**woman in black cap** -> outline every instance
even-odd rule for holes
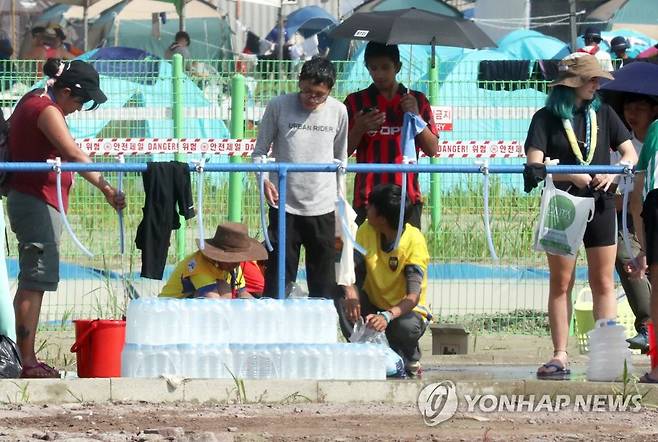
[[[59,245],[62,228],[57,206],[56,172],[14,172],[6,179],[7,209],[11,227],[18,240],[19,262],[18,288],[14,300],[16,323],[17,343],[23,359],[23,370],[20,377],[33,378],[59,377],[58,371],[37,359],[35,352],[35,338],[44,291],[56,291],[59,279]],[[64,62],[58,59],[49,59],[44,66],[44,72],[48,78],[45,88],[32,91],[23,97],[12,114],[9,136],[9,151],[12,162],[42,162],[59,157],[68,162],[90,163],[91,159],[78,147],[68,129],[65,116],[80,110],[89,102],[88,111],[108,100],[99,87],[99,75],[90,64],[77,60]],[[125,207],[124,197],[97,172],[80,172],[82,176],[103,193],[108,203],[117,210]],[[63,208],[68,209],[68,198],[73,176],[71,172],[61,172]]]

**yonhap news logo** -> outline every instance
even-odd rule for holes
[[[431,426],[435,426],[453,417],[457,410],[459,403],[455,385],[452,381],[446,380],[441,382],[427,385],[419,394],[417,402],[419,410],[426,425]]]
[[[615,394],[563,395],[522,395],[512,394],[508,395],[478,394],[472,395],[464,394],[462,408],[466,412],[479,412],[483,413],[500,412],[523,412],[527,413],[568,411],[573,412],[638,412],[642,410],[642,395],[638,394],[629,395]],[[435,426],[452,418],[459,408],[460,404],[456,385],[451,381],[445,380],[440,382],[427,385],[420,392],[417,401],[418,408],[426,425]]]

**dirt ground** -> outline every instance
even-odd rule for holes
[[[185,404],[159,405],[140,403],[120,403],[92,405],[79,404],[59,406],[13,405],[0,407],[0,441],[62,440],[87,441],[97,440],[110,442],[171,440],[182,441],[313,441],[379,441],[384,440],[417,441],[527,440],[536,441],[568,440],[627,441],[658,441],[658,410],[645,409],[637,413],[580,412],[532,413],[469,413],[459,412],[450,420],[435,427],[426,427],[417,409],[412,406],[373,404],[352,405],[304,404],[276,405],[201,405]]]

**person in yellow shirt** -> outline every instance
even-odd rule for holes
[[[227,222],[219,225],[213,238],[206,239],[203,249],[197,239],[198,251],[186,257],[178,264],[160,293],[160,297],[187,298],[203,297],[208,298],[248,298],[252,297],[248,291],[244,273],[242,269],[242,263],[267,259],[267,252],[260,242],[249,237],[247,228],[244,224]]]
[[[426,306],[427,272],[429,261],[429,255],[425,239],[420,230],[406,222],[397,248],[393,249],[398,227],[401,196],[401,187],[393,184],[380,184],[373,189],[368,198],[367,221],[358,229],[356,241],[367,250],[365,257],[355,252],[356,286],[344,287],[345,297],[344,305],[346,319],[353,324],[360,316],[364,317],[367,326],[378,331],[385,331],[390,347],[403,358],[407,372],[411,377],[421,373],[419,340],[425,331],[431,316]]]

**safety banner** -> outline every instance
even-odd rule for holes
[[[234,156],[250,156],[255,147],[256,139],[217,139],[207,138],[201,139],[149,138],[84,138],[76,140],[78,146],[90,156],[107,156],[176,153],[197,154],[214,154]],[[478,141],[439,141],[437,158],[511,158],[524,157],[523,145],[518,141],[494,141],[490,140]]]

